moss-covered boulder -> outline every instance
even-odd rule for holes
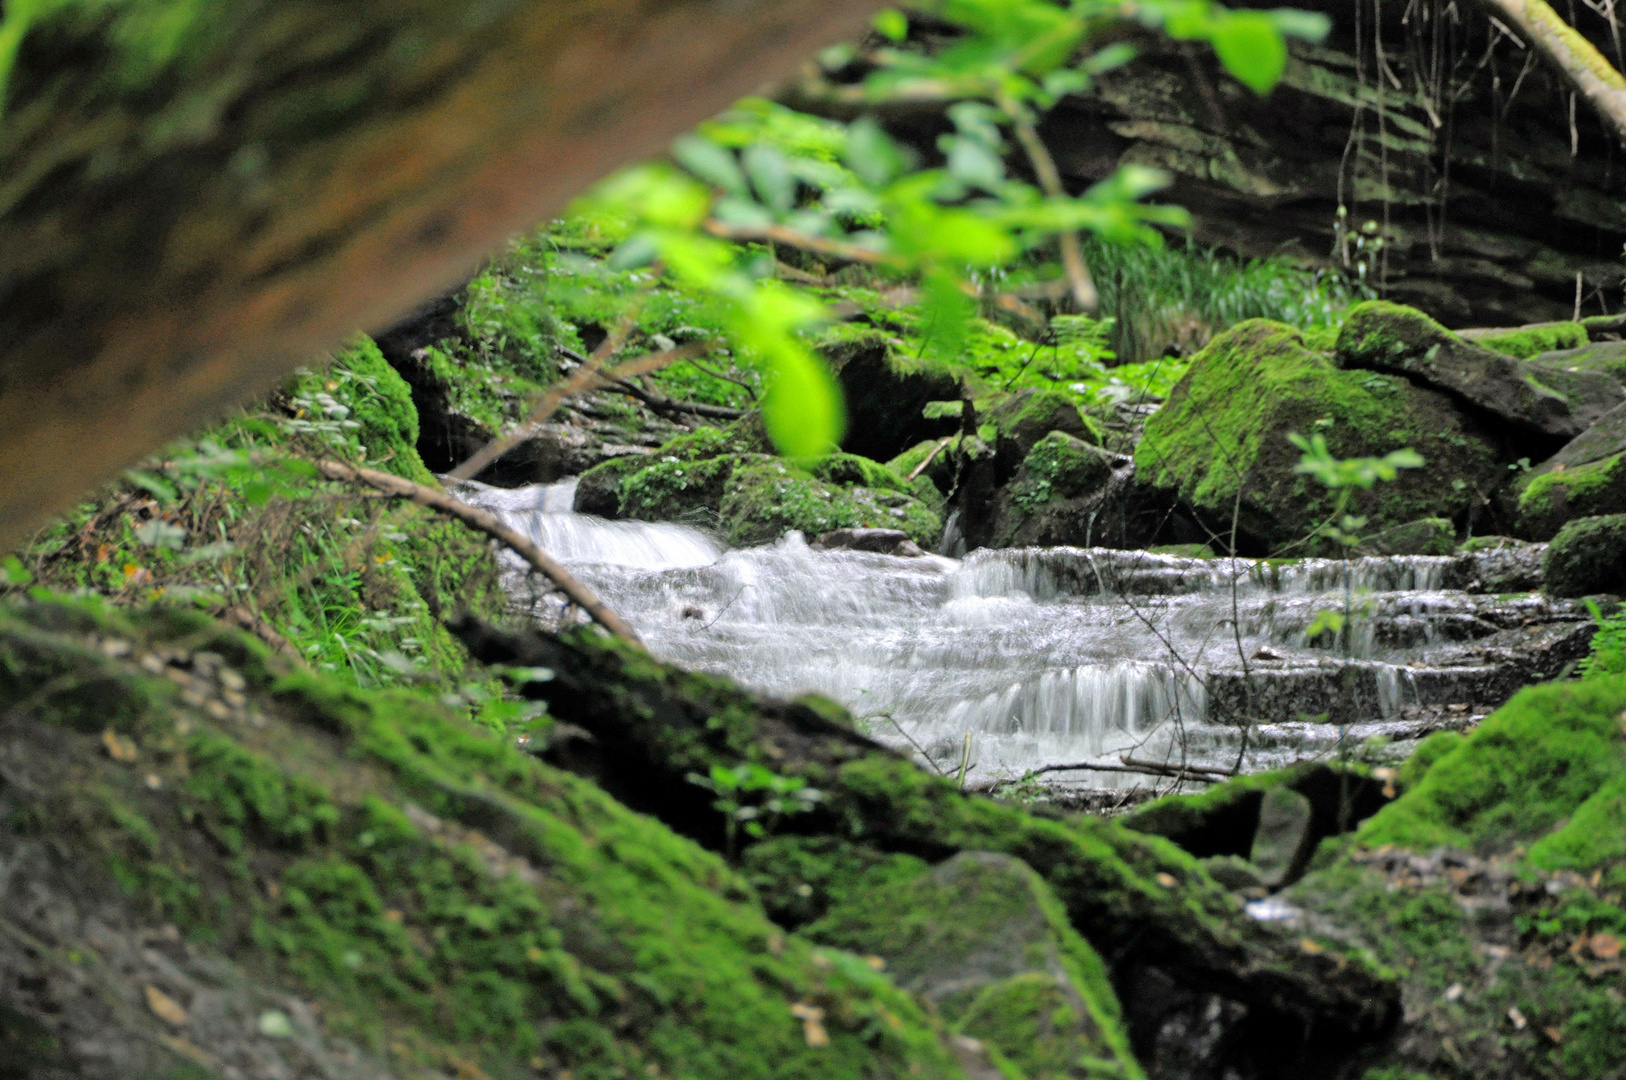
[[[1016,475],[1000,494],[992,547],[1068,545],[1088,546],[1094,539],[1089,528],[1122,460],[1092,444],[1060,431],[1053,431],[1039,440],[1025,458]]]
[[[1240,531],[1268,549],[1304,542],[1332,511],[1335,500],[1321,484],[1294,470],[1301,456],[1287,435],[1323,435],[1337,457],[1381,456],[1408,446],[1422,455],[1429,465],[1353,499],[1352,512],[1366,516],[1373,532],[1427,517],[1464,517],[1502,484],[1507,474],[1489,437],[1444,394],[1418,387],[1399,375],[1337,368],[1328,356],[1312,351],[1294,328],[1266,320],[1248,320],[1215,339],[1195,359],[1165,405],[1152,416],[1134,456],[1138,482],[1172,493],[1220,530],[1228,530],[1233,508],[1240,506]]]
[[[329,368],[299,375],[284,390],[300,414],[295,418],[339,444],[356,441],[362,463],[432,487],[437,484],[418,453],[419,421],[410,388],[404,379],[387,363],[372,339],[362,336],[335,354]]]
[[[962,852],[934,868],[885,863],[861,877],[847,900],[803,932],[809,939],[853,952],[879,956],[895,982],[937,1010],[953,1031],[990,1045],[1028,1080],[1143,1076],[1129,1048],[1120,1007],[1101,958],[1068,922],[1066,912],[1045,881],[1023,862],[998,853]]]
[[[1011,395],[988,410],[984,419],[996,429],[993,439],[1000,483],[1012,476],[1041,439],[1052,432],[1058,432],[1091,444],[1099,444],[1100,438],[1083,417],[1074,401],[1059,391],[1028,388]]]
[[[1552,595],[1560,597],[1578,597],[1603,593],[1626,595],[1626,514],[1580,518],[1565,524],[1548,546],[1543,565],[1544,588]]]
[[[876,460],[888,460],[921,441],[953,434],[959,426],[957,418],[927,417],[925,408],[930,402],[956,399],[962,393],[958,377],[897,349],[889,336],[874,329],[850,327],[819,346],[842,387],[848,422],[840,449]]]
[[[648,457],[613,460],[586,473],[578,484],[575,507],[579,511],[646,521],[684,521],[717,529],[733,544],[746,545],[772,541],[794,529],[812,538],[837,529],[867,528],[898,529],[922,547],[934,546],[942,533],[943,497],[931,480],[921,475],[911,482],[886,465],[853,454],[839,453],[808,461],[793,462],[770,455],[760,423],[749,417],[727,428],[706,427],[672,440]],[[616,504],[608,513],[612,493]]]
[[[1464,340],[1415,309],[1384,301],[1371,301],[1355,306],[1346,319],[1337,342],[1337,360],[1346,367],[1399,374],[1454,396],[1473,407],[1540,438],[1574,438],[1609,410],[1626,401],[1626,394],[1614,378],[1595,372],[1526,362]]]
[[[1626,512],[1626,406],[1611,411],[1536,468],[1520,476],[1513,487],[1517,498],[1516,532],[1532,540],[1550,540],[1567,521],[1576,518]]]
[[[1575,350],[1590,344],[1590,337],[1586,328],[1578,322],[1556,322],[1528,326],[1488,333],[1478,333],[1471,336],[1471,340],[1481,347],[1522,360],[1537,358],[1541,354],[1562,350]]]
[[[27,1076],[110,1077],[519,1077],[536,1075],[859,1078],[964,1076],[935,1019],[860,958],[788,936],[766,919],[745,882],[719,858],[573,777],[457,720],[427,695],[369,692],[279,665],[259,643],[188,614],[122,616],[84,606],[32,603],[0,609],[0,751],[6,763],[0,843],[6,933],[0,936],[0,1056],[28,1045]]]
[[[1369,1064],[1365,1078],[1421,1076],[1465,1080],[1577,1079],[1626,1075],[1626,980],[1620,963],[1626,930],[1626,758],[1626,678],[1610,677],[1526,689],[1467,736],[1441,733],[1426,742],[1398,779],[1408,790],[1364,824],[1352,840],[1323,846],[1314,871],[1284,896],[1279,917],[1316,947],[1325,942],[1361,943],[1403,976],[1407,1020]]]
[[[956,456],[952,451],[954,440],[952,436],[920,442],[886,463],[887,467],[903,478],[914,475],[928,479],[940,493],[946,494],[952,490],[954,485]]]
[[[721,527],[729,541],[737,546],[768,542],[796,529],[813,538],[836,529],[879,528],[900,530],[921,547],[935,547],[943,529],[940,513],[903,489],[902,480],[879,464],[849,455],[837,455],[802,468],[780,459],[761,457],[735,459],[718,506]],[[861,476],[878,486],[820,478],[820,473],[836,477]]]

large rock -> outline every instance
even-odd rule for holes
[[[1086,423],[1073,400],[1058,391],[1028,388],[1017,392],[988,410],[986,418],[995,428],[994,445],[999,482],[1003,483],[1010,479],[1039,442],[1050,433],[1059,432],[1089,444],[1097,444],[1100,440]]]
[[[1626,393],[1614,378],[1601,373],[1523,361],[1466,341],[1417,310],[1384,301],[1370,301],[1352,309],[1337,339],[1337,357],[1342,366],[1402,375],[1422,385],[1451,394],[1473,408],[1544,439],[1569,439],[1579,434],[1609,410],[1626,400]]]
[[[1128,464],[1126,460],[1062,431],[1053,431],[1037,441],[1023,461],[1014,478],[998,495],[991,547],[1072,545],[1091,546],[1096,540],[1091,528],[1118,470]]]
[[[814,940],[863,954],[880,956],[896,984],[933,1005],[954,1032],[990,1044],[1028,1080],[1102,1076],[1136,1077],[1142,1074],[1130,1051],[1118,1003],[1101,958],[1069,924],[1064,910],[1044,880],[1023,862],[1006,854],[964,851],[933,869],[910,873],[892,864],[872,875],[875,879],[804,932]]]
[[[1493,439],[1444,393],[1418,387],[1399,375],[1341,369],[1307,346],[1304,337],[1290,326],[1265,320],[1248,320],[1215,339],[1196,358],[1163,407],[1151,417],[1135,455],[1138,482],[1176,494],[1218,533],[1228,533],[1234,506],[1239,510],[1239,532],[1255,547],[1273,549],[1305,542],[1333,511],[1335,499],[1321,484],[1295,471],[1302,453],[1288,441],[1288,434],[1323,434],[1333,454],[1341,458],[1384,455],[1407,446],[1421,454],[1429,465],[1352,498],[1350,512],[1366,516],[1372,532],[1428,517],[1466,518],[1505,481],[1507,470],[1499,461]]]
[[[895,358],[888,340],[877,332],[874,336],[827,345],[821,351],[835,373],[843,391],[848,423],[841,450],[880,461],[891,459],[921,441],[951,435],[960,428],[958,418],[927,419],[923,410],[932,401],[957,399],[961,392],[958,381],[948,374]]]
[[[1248,860],[1259,869],[1262,883],[1266,888],[1277,888],[1301,876],[1310,856],[1313,837],[1312,826],[1314,811],[1309,798],[1284,784],[1279,784],[1264,792],[1259,813],[1259,820]]]
[[[1611,411],[1545,462],[1519,478],[1515,486],[1517,501],[1516,531],[1523,537],[1540,541],[1552,538],[1567,521],[1577,518],[1626,512],[1626,405]]]
[[[1544,587],[1549,594],[1560,597],[1577,597],[1605,593],[1626,595],[1626,513],[1577,519],[1565,525],[1547,548],[1543,568]]]
[[[1602,373],[1626,384],[1626,341],[1600,341],[1575,348],[1540,353],[1531,358],[1534,362],[1549,367],[1585,372]]]

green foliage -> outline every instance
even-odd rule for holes
[[[1584,679],[1626,674],[1626,609],[1617,607],[1612,614],[1605,614],[1596,602],[1588,599],[1586,604],[1596,626],[1588,654],[1581,662],[1579,669]]]
[[[728,858],[735,858],[739,831],[755,839],[765,838],[774,832],[782,818],[811,810],[824,797],[822,792],[808,785],[804,777],[780,775],[755,762],[746,762],[731,768],[718,764],[712,767],[708,776],[690,774],[688,780],[718,795],[712,806],[724,815]]]

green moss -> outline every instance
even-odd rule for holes
[[[1588,345],[1590,340],[1586,329],[1580,323],[1563,322],[1527,327],[1500,334],[1475,339],[1475,344],[1518,359],[1530,359],[1541,353],[1579,348]]]
[[[1440,731],[1431,734],[1421,741],[1416,748],[1399,769],[1396,781],[1400,790],[1409,791],[1418,784],[1434,764],[1457,748],[1464,738],[1460,732]]]
[[[1394,361],[1407,357],[1420,356],[1436,345],[1460,339],[1427,315],[1413,308],[1387,301],[1368,301],[1356,305],[1349,310],[1337,339],[1336,352],[1342,363],[1384,360]]]
[[[267,986],[289,986],[314,1002],[327,1029],[399,1064],[404,1074],[479,1070],[501,1078],[570,1069],[583,1077],[853,1078],[881,1075],[960,1077],[938,1028],[914,1001],[857,958],[786,938],[763,916],[742,880],[713,855],[616,803],[589,782],[550,769],[502,740],[483,736],[416,694],[367,692],[318,675],[300,672],[253,696],[262,724],[216,723],[203,711],[178,712],[155,701],[127,722],[145,761],[133,770],[99,753],[96,735],[14,742],[8,765],[62,787],[41,804],[49,827],[86,876],[108,868],[139,903],[154,902],[202,948],[209,941]],[[137,658],[150,646],[197,648],[203,625],[56,604],[0,609],[0,710],[11,710],[47,679],[141,678]],[[63,698],[58,718],[68,732],[104,723],[101,695]],[[815,1046],[790,1006],[805,1003],[824,1009],[828,1046]],[[233,648],[251,688],[275,678],[257,647]],[[157,886],[166,874],[204,887],[212,903],[187,905]],[[86,641],[87,632],[134,640],[136,653],[114,661]],[[111,795],[76,797],[85,775],[99,776]],[[159,752],[185,722],[195,730],[173,752]],[[208,640],[224,651],[235,635],[213,628]],[[36,745],[50,760],[26,761],[17,748]]]
[[[1380,456],[1409,446],[1423,456],[1430,468],[1354,497],[1351,510],[1368,518],[1372,532],[1422,518],[1464,514],[1505,475],[1489,445],[1468,432],[1446,397],[1415,388],[1400,377],[1359,370],[1340,370],[1308,348],[1298,331],[1281,324],[1252,319],[1217,338],[1195,358],[1189,372],[1150,421],[1135,454],[1138,478],[1173,493],[1218,521],[1228,523],[1240,488],[1243,530],[1276,547],[1302,541],[1333,511],[1334,496],[1309,477],[1294,471],[1301,455],[1286,436],[1322,434],[1335,457]],[[1381,336],[1386,321],[1363,337],[1353,314],[1342,333],[1364,348],[1411,348],[1415,338],[1432,333],[1424,316],[1416,334]]]
[[[339,424],[342,431],[352,432],[363,463],[429,486],[438,486],[416,450],[419,430],[418,417],[408,384],[384,359],[376,344],[364,335],[336,355],[327,371],[299,376],[288,390],[296,400],[306,402],[307,409]]]
[[[628,518],[653,521],[707,521],[715,514],[734,471],[751,459],[736,454],[694,460],[662,455],[654,463],[625,477],[621,483],[620,515]]]
[[[1010,497],[1018,505],[1029,511],[1048,501],[1074,498],[1095,492],[1110,479],[1112,472],[1111,460],[1093,445],[1059,431],[1052,431],[1039,440],[1025,458],[1020,472],[1010,487]]]
[[[574,506],[581,512],[611,518],[619,516],[622,484],[626,479],[648,467],[655,458],[642,455],[630,455],[610,459],[588,470],[579,477]]]
[[[1541,836],[1574,813],[1607,783],[1626,773],[1626,746],[1619,717],[1626,708],[1626,678],[1616,677],[1524,689],[1473,732],[1438,757],[1409,792],[1365,823],[1357,835],[1361,843],[1372,846],[1388,843],[1421,851],[1444,845],[1470,849],[1503,851]]]
[[[1580,518],[1567,522],[1550,543],[1543,560],[1543,587],[1551,596],[1578,597],[1601,593],[1626,593],[1626,514]]]
[[[898,479],[888,471],[891,490],[854,486],[844,488],[815,478],[811,473],[775,459],[744,459],[730,473],[719,508],[725,533],[732,544],[745,545],[773,540],[790,530],[800,530],[810,539],[828,531],[845,528],[885,528],[901,530],[922,546],[934,546],[942,530],[941,516],[919,500],[898,490]],[[877,469],[885,469],[875,463],[867,463]]]
[[[1101,959],[1068,923],[1066,911],[1043,880],[1028,866],[1006,856],[967,852],[928,872],[887,864],[866,874],[847,900],[805,931],[809,937],[855,951],[879,953],[898,982],[933,1003],[958,1030],[989,1042],[1033,1080],[1090,1075],[1082,1060],[1093,1059],[1111,1075],[1140,1077],[1123,1028],[1121,1010]]]
[[[1518,498],[1518,526],[1520,534],[1539,539],[1550,539],[1568,521],[1574,518],[1626,512],[1626,453],[1618,453],[1593,462],[1537,473],[1525,484]]]

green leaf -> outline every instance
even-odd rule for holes
[[[745,176],[733,154],[717,144],[694,135],[687,135],[680,138],[673,144],[672,153],[675,160],[696,177],[714,186],[735,195],[747,195]]]
[[[887,9],[878,13],[875,17],[873,25],[877,33],[894,42],[902,42],[907,38],[909,29],[908,21],[905,15],[894,9]]]
[[[764,204],[781,213],[790,211],[796,204],[797,182],[784,153],[770,144],[758,143],[747,148],[742,155],[744,167],[758,196]]]
[[[27,585],[33,580],[33,576],[16,555],[8,555],[0,564],[0,583],[17,586]]]
[[[1280,80],[1286,69],[1288,56],[1286,46],[1276,20],[1270,14],[1254,11],[1227,12],[1218,19],[1211,32],[1212,43],[1219,60],[1237,80],[1260,95],[1267,94]]]
[[[884,187],[908,168],[908,156],[881,128],[873,118],[865,117],[853,123],[849,128],[844,157],[847,164],[861,180],[873,187]]]
[[[805,349],[786,349],[773,357],[762,407],[764,422],[770,437],[782,453],[791,458],[811,458],[835,451],[844,432],[845,418],[840,389],[828,368]]]

